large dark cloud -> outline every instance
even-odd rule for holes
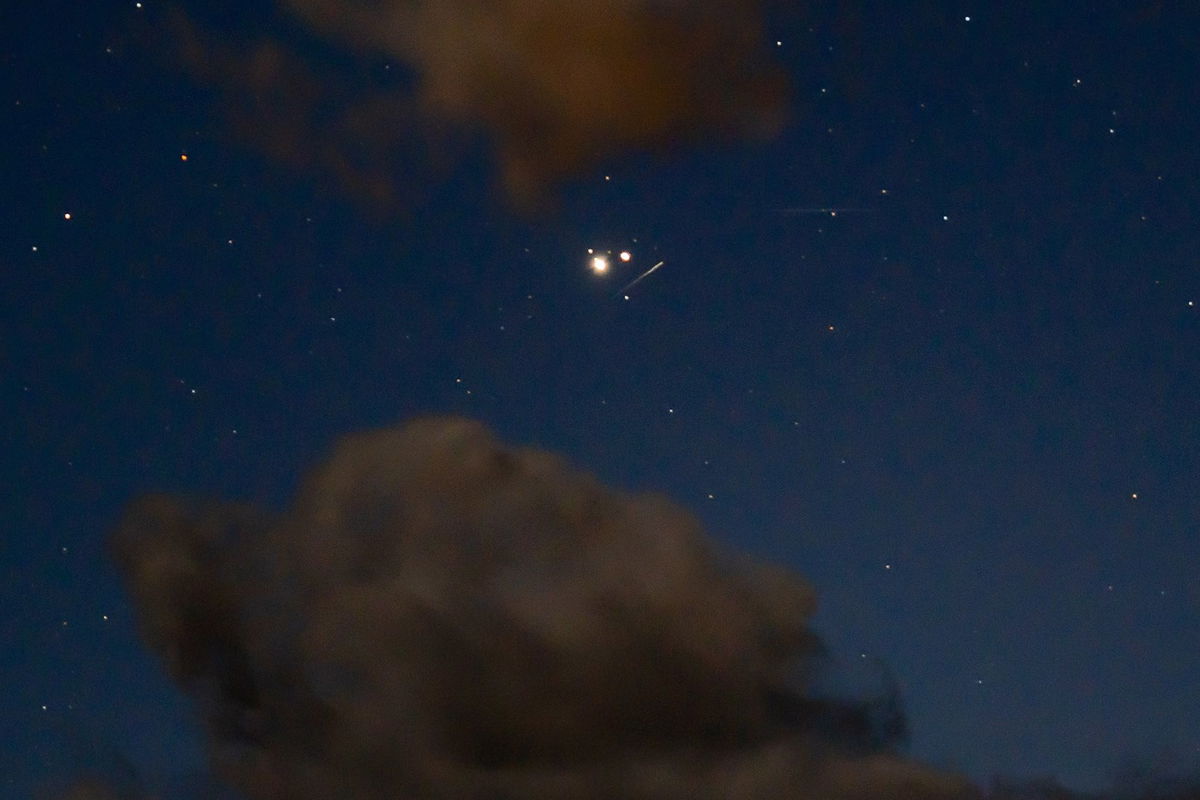
[[[748,0],[278,0],[303,25],[355,55],[388,57],[409,68],[415,80],[404,90],[343,83],[318,59],[302,57],[276,37],[236,47],[186,21],[175,26],[186,60],[197,75],[221,87],[232,100],[242,132],[288,163],[319,168],[374,200],[408,194],[414,156],[406,139],[428,139],[427,126],[440,124],[482,130],[493,143],[502,184],[510,200],[526,207],[542,202],[558,183],[609,159],[640,150],[659,151],[707,139],[768,135],[779,128],[785,112],[786,80],[767,55],[758,3]]]
[[[721,549],[690,515],[661,497],[614,492],[545,451],[506,448],[477,422],[431,417],[389,430],[351,436],[305,481],[290,509],[278,515],[243,506],[149,497],[130,508],[112,542],[148,642],[202,710],[216,771],[254,800],[324,798],[648,798],[841,798],[955,798],[972,796],[964,781],[897,756],[873,719],[871,706],[813,698],[807,680],[822,647],[806,624],[816,602],[811,588],[794,575]]]

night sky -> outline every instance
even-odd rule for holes
[[[157,490],[285,508],[341,436],[435,413],[476,418],[505,443],[548,450],[621,491],[662,493],[694,515],[721,545],[797,571],[817,593],[814,628],[852,692],[895,679],[908,720],[907,756],[976,780],[1053,778],[1078,791],[1200,769],[1200,97],[1200,8],[1184,2],[774,4],[758,18],[748,4],[713,3],[720,19],[649,25],[651,0],[562,1],[540,34],[507,37],[448,0],[410,36],[389,29],[385,11],[429,6],[393,0],[370,13],[354,1],[8,3],[0,14],[0,394],[4,415],[0,733],[5,798],[85,770],[170,791],[205,771],[202,724],[139,635],[137,617],[107,540],[133,498]],[[593,17],[619,14],[611,31]]]

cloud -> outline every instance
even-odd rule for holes
[[[281,38],[265,38],[249,43],[231,41],[201,25],[177,8],[168,21],[173,60],[197,81],[217,88],[221,110],[233,136],[288,169],[314,177],[374,213],[384,214],[415,205],[448,158],[456,140],[451,131],[419,113],[410,92],[401,87],[363,81],[308,59]]]
[[[132,505],[111,541],[147,640],[179,684],[199,702],[216,771],[252,799],[491,797],[538,800],[721,798],[962,798],[973,796],[963,780],[899,757],[880,734],[872,705],[813,697],[807,677],[821,660],[822,646],[807,624],[816,602],[811,586],[789,573],[722,549],[681,509],[661,497],[615,492],[547,452],[506,447],[480,424],[459,418],[425,418],[398,428],[350,436],[305,480],[290,508],[277,514],[246,506],[152,495]]]
[[[405,184],[405,158],[397,165],[393,155],[407,151],[399,142],[431,124],[483,131],[492,142],[503,187],[510,201],[525,208],[540,204],[561,182],[637,150],[659,152],[715,138],[763,137],[780,129],[786,110],[786,79],[769,57],[755,0],[280,0],[280,4],[312,31],[359,57],[387,57],[409,67],[414,81],[403,90],[347,82],[276,38],[236,49],[188,23],[176,26],[186,61],[259,119],[248,128],[260,143],[289,162],[324,166],[343,179],[348,174],[386,184],[370,189],[377,194],[396,193],[395,183]],[[318,97],[334,100],[335,111],[318,113]],[[346,152],[368,157],[360,165]]]

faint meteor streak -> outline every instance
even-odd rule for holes
[[[654,265],[633,280],[620,290],[619,294],[623,295],[633,287],[665,264],[665,261],[659,261]]]

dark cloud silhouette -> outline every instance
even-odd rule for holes
[[[203,712],[216,771],[250,798],[623,798],[956,798],[973,796],[963,780],[902,758],[889,747],[897,729],[894,699],[858,704],[814,697],[808,680],[823,651],[807,622],[816,602],[812,589],[795,575],[723,550],[682,510],[661,497],[615,492],[544,451],[503,447],[481,424],[457,418],[428,418],[389,430],[351,436],[305,481],[290,509],[277,515],[244,506],[149,496],[131,507],[113,538],[113,549],[138,610],[146,639]]]
[[[786,79],[768,57],[757,2],[747,0],[279,0],[302,24],[358,56],[390,58],[408,67],[414,80],[404,88],[370,88],[369,82],[348,83],[276,38],[236,48],[180,17],[176,30],[186,62],[196,75],[221,87],[232,99],[241,132],[287,163],[330,171],[345,186],[377,201],[406,193],[409,170],[421,167],[403,138],[429,138],[424,126],[449,124],[483,131],[492,142],[508,199],[525,208],[538,204],[562,181],[630,151],[660,151],[708,139],[770,135],[780,127],[785,114]]]

